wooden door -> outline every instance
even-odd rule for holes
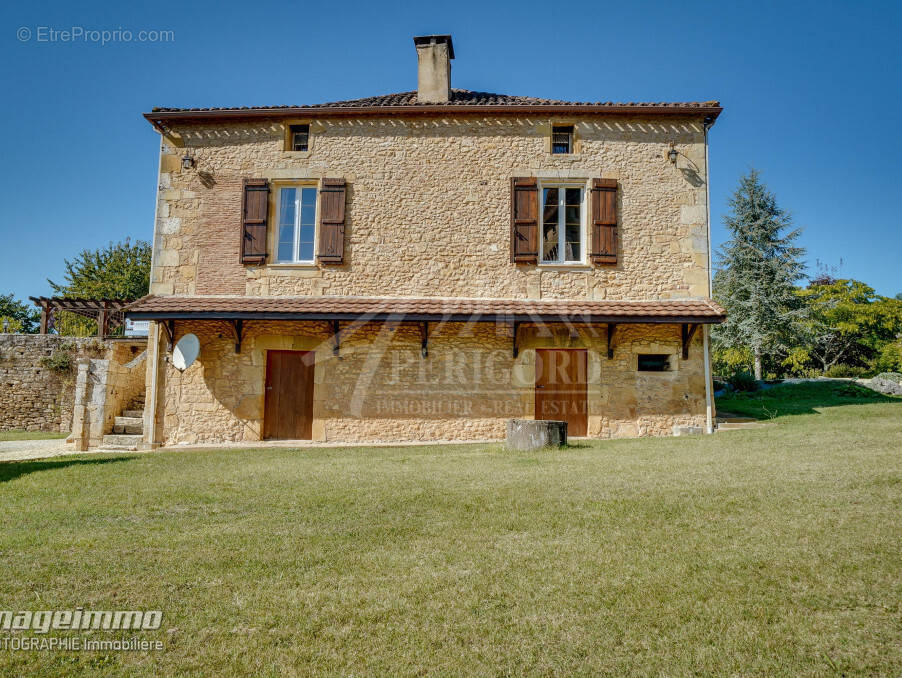
[[[312,439],[313,399],[315,356],[313,351],[267,351],[266,367],[264,425],[264,439]]]
[[[568,436],[585,436],[587,432],[587,391],[586,387],[587,363],[587,351],[578,349],[536,349],[535,419],[567,421],[568,425]]]

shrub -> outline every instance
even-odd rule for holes
[[[813,371],[810,366],[810,354],[805,348],[799,347],[795,347],[790,350],[785,358],[781,361],[781,365],[790,375],[798,377],[809,377]]]
[[[741,392],[751,392],[759,390],[759,383],[754,379],[753,375],[746,371],[737,371],[732,376],[728,377],[727,381],[734,391]]]
[[[712,360],[715,373],[720,374],[732,374],[738,371],[752,369],[752,355],[750,350],[744,347],[728,347],[715,345],[712,354]]]
[[[867,369],[863,367],[853,366],[842,364],[837,364],[828,369],[824,374],[824,376],[834,378],[855,378],[860,377],[867,372]]]
[[[63,374],[67,373],[71,370],[72,364],[71,354],[64,351],[57,351],[50,356],[46,356],[41,358],[40,362],[42,366],[55,372]]]
[[[885,344],[881,349],[874,363],[874,371],[879,372],[902,372],[902,341]]]

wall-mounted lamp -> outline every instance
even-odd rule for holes
[[[679,153],[675,148],[673,142],[671,142],[670,149],[667,154],[668,159],[672,164],[676,165],[677,160]]]
[[[182,165],[183,169],[188,170],[192,169],[195,165],[195,160],[190,155],[186,149],[185,154],[181,160]]]

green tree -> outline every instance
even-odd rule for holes
[[[93,250],[84,250],[72,260],[65,260],[65,283],[58,284],[48,279],[55,295],[70,298],[135,300],[148,293],[151,256],[151,246],[148,242],[139,240],[133,244],[127,239],[119,243],[111,243],[106,247]],[[96,322],[70,313],[59,313],[56,319],[56,329],[61,334],[87,336],[96,333]]]
[[[835,279],[825,276],[813,280],[809,286],[798,293],[810,310],[805,323],[806,350],[823,372],[838,364],[865,366],[884,353],[884,347],[894,342],[902,331],[902,300],[877,295],[874,289],[862,282],[850,279]],[[884,360],[891,361],[893,353],[891,349],[886,349]]]
[[[747,348],[751,354],[755,379],[762,379],[762,363],[766,357],[773,362],[791,347],[807,311],[797,293],[796,283],[804,277],[803,249],[795,245],[801,230],[792,228],[792,217],[777,205],[776,198],[761,181],[759,172],[752,170],[740,179],[739,185],[729,203],[732,212],[723,219],[732,237],[718,250],[717,269],[714,279],[714,296],[728,311],[727,321],[714,329],[715,342],[722,347]]]
[[[7,295],[0,295],[0,331],[2,331],[5,323],[8,332],[16,332],[30,334],[36,333],[39,329],[40,315],[37,309],[30,305],[15,299],[12,293]]]

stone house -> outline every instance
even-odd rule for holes
[[[129,318],[150,320],[144,441],[148,446],[203,442],[302,439],[348,442],[500,438],[510,417],[564,419],[574,436],[611,437],[672,434],[686,427],[711,431],[712,404],[708,329],[725,314],[711,299],[707,182],[707,135],[721,109],[718,103],[578,103],[451,89],[451,36],[416,37],[417,91],[313,105],[240,108],[158,109],[144,115],[162,136],[150,295],[129,307]],[[188,333],[199,338],[197,361],[181,371],[172,364],[172,346]]]

